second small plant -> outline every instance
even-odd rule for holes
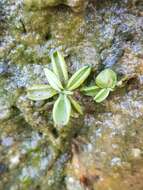
[[[97,75],[95,82],[95,85],[89,87],[85,87],[81,89],[81,93],[82,91],[85,95],[90,96],[92,96],[94,98],[95,102],[99,103],[105,100],[109,94],[109,93],[115,89],[117,82],[117,76],[115,72],[113,70],[109,69],[106,69],[102,71]]]

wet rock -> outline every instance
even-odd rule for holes
[[[133,157],[138,159],[141,158],[141,150],[137,148],[133,148],[131,152],[131,153]]]
[[[106,67],[111,67],[115,65],[120,59],[123,53],[123,49],[118,45],[114,45],[110,48],[112,49],[104,49],[106,50],[102,51],[101,56],[103,63],[105,66]]]
[[[137,30],[141,30],[140,29],[139,19],[135,17],[131,14],[123,14],[121,17],[121,21],[123,20],[125,21],[121,23],[117,30],[123,38],[127,40],[127,41],[133,39]],[[135,24],[136,22],[136,26]]]
[[[6,62],[0,62],[0,75],[3,75],[8,73],[8,66]]]
[[[1,98],[0,97],[1,102],[0,100],[0,121],[2,121],[9,118],[11,115],[10,105],[9,102],[8,103],[5,99]]]
[[[75,12],[78,12],[83,11],[88,3],[88,0],[67,0],[66,4],[72,8]]]
[[[33,82],[37,84],[46,82],[46,78],[44,76],[43,68],[42,66],[37,64],[36,66],[36,64],[32,65],[33,64],[27,64],[27,66],[23,66],[19,65],[20,66],[14,66],[9,69],[9,73],[12,75],[8,78],[10,79],[9,84],[7,88],[9,87],[10,88],[15,88],[15,90],[18,88],[27,87],[34,84],[33,83]],[[14,87],[13,82],[13,80],[15,85]]]
[[[10,91],[13,90],[9,87],[11,86],[7,86],[7,88],[10,88],[8,89],[7,90],[5,85],[5,89],[4,87],[0,89],[0,122],[1,122],[8,119],[13,115],[14,115],[15,111],[13,108],[14,104],[15,104],[15,100],[17,97],[19,93],[15,91]],[[1,77],[1,81],[2,85],[1,83],[0,86],[4,85],[6,81],[7,84],[7,80],[6,80],[2,78]]]
[[[87,188],[99,189],[116,188],[118,189],[117,184],[127,189],[132,185],[132,182],[130,173],[131,167],[138,168],[138,163],[137,165],[136,159],[141,159],[141,153],[139,149],[134,149],[134,146],[142,146],[142,142],[138,139],[142,139],[143,132],[136,136],[136,128],[138,125],[138,130],[140,131],[142,124],[141,120],[142,116],[142,108],[139,112],[141,113],[141,117],[139,116],[137,120],[132,119],[133,116],[128,113],[115,111],[114,113],[105,111],[107,109],[111,106],[107,104],[103,112],[99,114],[92,118],[92,122],[87,122],[90,128],[88,136],[84,137],[77,138],[77,141],[73,142],[76,147],[73,152],[72,163],[68,165],[68,177],[67,183],[68,189],[73,189],[71,184],[70,188],[69,185],[71,183],[70,179],[80,186],[81,190],[82,187]],[[138,176],[135,181],[133,186],[138,188],[138,179],[140,182],[140,177]],[[124,173],[124,177],[129,181],[127,182],[120,180],[123,173]],[[142,170],[138,170],[138,171],[142,177]],[[110,170],[110,176],[108,174]],[[116,175],[116,178],[112,177]],[[121,119],[124,117],[124,120]]]
[[[0,175],[7,171],[7,168],[5,164],[1,163],[0,164]]]
[[[80,43],[79,46],[76,47],[71,50],[70,61],[70,65],[72,73],[73,73],[80,68],[86,65],[90,65],[95,69],[93,70],[97,70],[99,66],[100,60],[100,56],[98,52],[95,48],[94,44],[88,41],[84,41]]]
[[[3,31],[6,25],[5,24],[6,14],[4,9],[4,5],[5,1],[2,2],[1,0],[0,5],[0,16],[1,14],[0,19],[0,28],[1,30],[2,31]],[[0,35],[1,37],[2,33],[2,32],[1,32]],[[1,39],[0,41],[1,43]]]
[[[11,112],[8,107],[1,107],[0,114],[0,120],[2,121],[9,118],[11,114]]]
[[[18,154],[16,155],[12,155],[10,158],[10,163],[9,167],[12,168],[19,164],[20,160],[20,155]]]
[[[67,190],[74,190],[75,188],[79,190],[84,190],[84,187],[81,185],[79,181],[71,176],[67,176],[65,180],[66,182]]]
[[[136,52],[134,52],[130,47],[128,43],[125,47],[123,55],[119,61],[115,66],[115,70],[119,73],[130,76],[131,75],[137,74],[138,72],[139,76],[142,72],[143,61],[141,57],[136,56]]]
[[[11,137],[6,137],[2,138],[2,140],[1,144],[4,146],[8,147],[12,145],[13,143],[13,138]]]

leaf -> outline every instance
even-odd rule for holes
[[[53,70],[56,75],[58,76],[59,80],[64,82],[65,83],[68,79],[68,75],[67,68],[63,55],[62,56],[61,52],[57,51],[56,52],[55,51],[51,57]]]
[[[78,70],[69,80],[67,86],[68,90],[73,90],[79,87],[86,79],[89,75],[91,71],[91,67],[87,66],[84,66],[84,67]]]
[[[97,86],[92,86],[90,87],[85,87],[80,90],[82,92],[84,93],[82,94],[86,94],[85,95],[94,97],[100,90],[100,89],[102,89]]]
[[[58,90],[56,91],[61,91],[62,88],[63,90],[63,87],[57,76],[50,70],[46,68],[45,67],[44,71],[49,83],[53,89]]]
[[[78,102],[71,97],[69,97],[70,100],[72,105],[77,112],[82,115],[83,113],[82,107],[80,106]]]
[[[98,103],[99,103],[106,99],[110,92],[110,89],[101,89],[94,98],[94,100]]]
[[[96,83],[99,87],[104,88],[114,88],[117,82],[117,76],[115,72],[110,69],[106,69],[104,70],[100,73],[98,75],[96,78]]]
[[[71,91],[65,90],[61,91],[64,93],[62,94],[69,95],[73,95],[73,92]]]
[[[27,96],[29,99],[37,101],[38,100],[43,100],[48,99],[52,97],[57,94],[57,91],[53,89],[48,85],[33,85],[33,86],[27,89]]]
[[[71,105],[70,101],[66,95],[60,94],[54,105],[53,112],[53,118],[55,125],[59,126],[63,126],[68,124],[70,118],[71,110]]]

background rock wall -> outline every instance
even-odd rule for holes
[[[122,0],[118,1],[110,0],[90,1],[76,0],[66,1],[52,0],[24,1],[4,0],[0,2],[0,135],[0,189],[17,190],[82,190],[86,189],[91,190],[106,190],[110,189],[117,190],[143,190],[143,185],[142,181],[143,175],[143,171],[142,167],[143,163],[142,155],[143,139],[143,131],[142,127],[143,119],[143,38],[143,4],[142,0]],[[46,83],[43,71],[44,66],[50,63],[49,55],[56,49],[60,49],[64,53],[68,65],[69,73],[72,74],[79,68],[86,64],[90,64],[94,67],[94,71],[88,84],[92,83],[97,74],[104,68],[109,67],[117,72],[119,79],[124,75],[127,79],[125,86],[111,94],[108,99],[101,104],[95,104],[92,99],[81,96],[77,98],[85,108],[84,113],[84,117],[71,120],[70,125],[59,134],[61,146],[61,151],[58,151],[56,146],[59,138],[55,138],[54,129],[51,116],[52,104],[44,101],[36,102],[28,101],[25,89],[33,84]]]

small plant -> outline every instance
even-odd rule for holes
[[[27,89],[27,95],[29,99],[37,101],[38,100],[43,100],[51,98],[56,95],[58,95],[58,97],[54,104],[53,111],[53,118],[55,125],[59,126],[63,126],[68,124],[71,114],[73,110],[79,113],[79,114],[83,114],[82,109],[78,102],[74,99],[73,98],[74,92],[86,79],[89,75],[91,71],[91,67],[87,66],[85,66],[80,69],[69,79],[67,68],[63,55],[58,51],[55,51],[51,57],[51,62],[53,71],[52,71],[47,68],[44,69],[45,74],[49,83],[49,85],[45,84],[41,85],[35,85]]]
[[[106,99],[110,92],[113,91],[117,83],[117,76],[115,72],[110,69],[106,69],[101,72],[100,72],[96,78],[96,85],[89,87],[85,87],[80,90],[85,94],[85,95],[94,97],[95,102],[99,103]]]

